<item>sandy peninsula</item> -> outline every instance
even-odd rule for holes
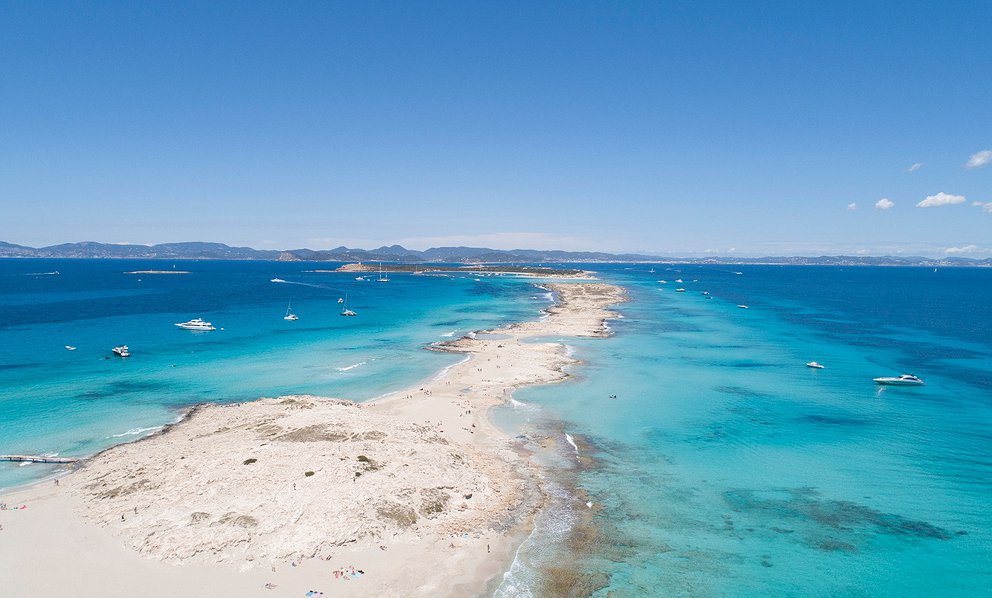
[[[0,496],[0,578],[5,598],[63,594],[85,597],[238,595],[242,596],[477,596],[495,589],[542,503],[540,473],[516,443],[489,423],[488,409],[505,401],[516,387],[562,381],[572,360],[561,343],[525,342],[536,336],[606,336],[606,320],[617,315],[607,308],[624,300],[621,288],[599,283],[547,284],[558,299],[543,318],[446,342],[435,348],[467,355],[464,360],[414,388],[363,403],[309,396],[290,396],[229,405],[200,405],[178,423],[144,440],[107,449],[61,479]]]

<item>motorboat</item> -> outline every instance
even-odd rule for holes
[[[366,279],[362,276],[359,276],[354,278],[356,279],[354,280],[359,281],[363,281]]]
[[[701,294],[705,296],[709,296],[710,294],[711,293],[707,291],[703,291]]]
[[[123,345],[112,348],[112,352],[122,358],[129,357],[131,354],[127,345]]]
[[[914,386],[921,386],[925,384],[923,380],[914,375],[905,374],[897,377],[881,377],[872,379],[878,384],[883,385]]]
[[[686,290],[685,288],[677,288],[676,291],[677,292],[683,293],[687,291]]]
[[[69,351],[73,351],[76,350],[76,347],[68,345],[64,345],[65,349]]]
[[[806,363],[806,366],[810,368],[819,369],[824,369],[824,366],[815,361],[811,361],[811,362]]]
[[[200,318],[194,318],[194,319],[181,323],[176,323],[175,326],[183,329],[197,331],[211,331],[216,329],[211,323],[205,321]]]
[[[740,304],[736,306],[741,309],[748,309],[750,308],[746,305]]]

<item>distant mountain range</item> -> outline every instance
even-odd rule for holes
[[[247,247],[232,247],[221,243],[193,242],[159,244],[150,246],[111,244],[92,242],[70,243],[35,248],[0,242],[0,258],[207,259],[350,262],[449,263],[571,263],[626,262],[717,264],[766,264],[799,265],[992,267],[992,258],[976,259],[958,257],[936,258],[893,256],[874,257],[864,256],[777,257],[745,258],[716,257],[698,258],[665,257],[654,255],[519,249],[507,250],[467,247],[440,247],[422,251],[407,249],[399,245],[385,246],[370,250],[343,247],[327,250],[296,249],[290,250],[259,250]]]

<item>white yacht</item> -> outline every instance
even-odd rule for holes
[[[740,304],[736,306],[741,309],[746,309],[750,308],[748,306],[743,304]]]
[[[189,321],[181,323],[176,323],[175,326],[188,330],[199,331],[211,331],[216,329],[211,323],[205,321],[200,318],[195,318]]]
[[[73,351],[76,350],[76,347],[68,345],[64,345],[65,349],[69,351]]]
[[[299,319],[299,317],[293,313],[292,314],[291,307],[291,303],[290,303],[287,308],[286,315],[284,316],[284,320],[291,321],[295,321]]]
[[[131,354],[127,345],[123,345],[112,348],[112,352],[122,358],[129,357]]]
[[[366,279],[362,276],[359,276],[354,278],[356,279],[354,280],[359,281],[363,281]]]
[[[684,288],[678,288],[677,287],[676,292],[682,293],[686,292],[686,289]]]
[[[878,384],[883,385],[917,386],[921,386],[925,384],[923,380],[914,375],[903,374],[897,377],[881,377],[872,379]]]
[[[824,369],[824,366],[815,361],[811,361],[811,362],[806,363],[806,366],[810,368],[819,369]]]

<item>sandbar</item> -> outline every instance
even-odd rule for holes
[[[605,321],[618,315],[608,308],[625,300],[622,288],[602,283],[543,284],[557,299],[543,318],[441,343],[433,348],[466,355],[465,359],[415,387],[363,403],[304,395],[261,399],[247,403],[197,405],[180,421],[147,438],[105,450],[66,475],[0,496],[9,508],[0,512],[0,578],[5,598],[66,594],[86,598],[224,595],[251,596],[303,596],[312,590],[326,596],[477,596],[491,591],[502,577],[543,502],[541,472],[518,442],[492,425],[487,413],[520,386],[560,382],[575,361],[560,342],[534,342],[534,337],[604,337],[610,333]]]

